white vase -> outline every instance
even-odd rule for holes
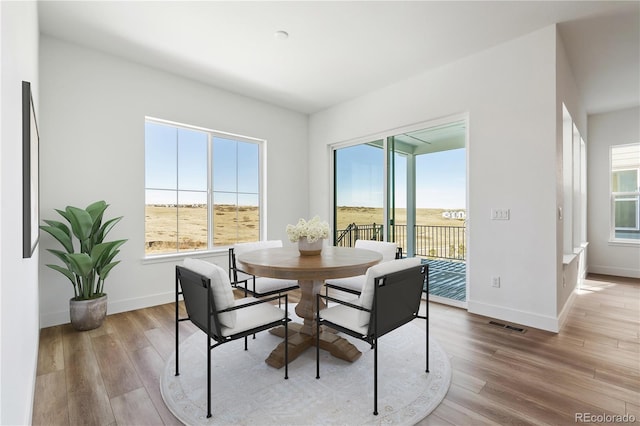
[[[307,237],[303,237],[298,240],[298,248],[301,256],[307,256],[320,255],[322,250],[323,244],[323,239],[319,239],[312,243],[308,242]]]

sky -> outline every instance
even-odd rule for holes
[[[464,148],[416,156],[416,208],[464,209],[466,197],[466,154]],[[337,202],[338,206],[382,207],[384,180],[383,172],[384,160],[384,153],[382,149],[363,144],[338,150],[337,179]],[[396,155],[396,207],[406,206],[406,157]]]
[[[146,195],[146,204],[176,204],[176,188],[178,188],[178,204],[207,204],[207,148],[208,132],[175,127],[148,121],[145,126],[146,147],[145,184],[147,188]],[[240,142],[219,137],[213,137],[213,188],[214,204],[258,205],[259,173],[259,144]],[[466,169],[465,149],[456,149],[417,156],[416,161],[416,207],[423,208],[465,209]],[[337,197],[339,206],[383,207],[384,167],[384,150],[370,145],[363,144],[337,150]],[[406,157],[396,154],[396,208],[406,207]]]
[[[207,184],[208,132],[175,127],[151,122],[145,124],[145,187],[150,188],[146,192],[146,204],[176,204],[176,188],[180,190],[178,194],[180,204],[207,204]],[[259,171],[258,164],[259,144],[248,142],[238,142],[234,140],[213,136],[213,192],[215,204],[258,205]]]

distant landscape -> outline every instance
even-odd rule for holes
[[[178,243],[180,251],[189,250],[205,249],[207,245],[207,207],[202,205],[180,206],[176,217],[176,207],[165,205],[146,205],[145,210],[146,219],[145,240],[145,254],[156,254],[174,252]],[[238,207],[231,205],[215,205],[213,218],[214,244],[218,246],[231,245],[239,241],[250,241],[259,239],[259,219],[257,206],[242,206]],[[337,230],[345,229],[349,224],[367,225],[383,223],[383,209],[370,207],[338,207]],[[436,226],[464,226],[464,220],[443,218],[443,213],[453,210],[443,209],[417,208],[416,213],[416,224]],[[406,209],[396,209],[396,224],[406,224]],[[179,241],[175,241],[178,229],[183,236],[188,235],[189,239],[182,237]],[[457,209],[454,211],[464,211],[464,209]]]
[[[337,218],[338,216],[337,229],[345,229],[350,223],[363,224],[379,224],[383,223],[383,209],[370,207],[343,207],[338,207]],[[455,219],[448,219],[443,217],[443,212],[458,211],[466,211],[463,209],[445,209],[423,208],[416,208],[416,225],[446,226],[463,226],[465,220]],[[395,224],[406,224],[406,209],[396,209]]]
[[[145,254],[154,254],[174,252],[178,243],[180,251],[188,250],[207,249],[207,207],[199,205],[193,206],[180,206],[176,217],[176,206],[148,205],[145,208],[146,223],[145,236]],[[239,241],[254,241],[259,239],[259,221],[258,208],[254,206],[241,206],[237,208],[233,205],[215,205],[213,217],[214,244],[218,246],[224,246],[233,244]],[[182,237],[176,243],[176,237],[178,229]]]

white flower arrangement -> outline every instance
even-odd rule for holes
[[[311,220],[307,221],[301,218],[296,225],[287,225],[286,231],[290,241],[292,242],[296,242],[301,238],[306,237],[309,243],[313,243],[321,239],[328,238],[330,230],[329,224],[325,221],[320,221],[319,217],[315,216]]]

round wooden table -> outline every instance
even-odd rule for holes
[[[320,256],[301,256],[296,247],[284,247],[255,250],[237,256],[237,261],[245,272],[258,276],[286,279],[297,279],[301,290],[301,299],[295,308],[296,314],[304,320],[303,324],[289,324],[290,335],[289,340],[289,362],[295,359],[306,349],[316,344],[316,296],[320,291],[326,279],[350,277],[364,274],[369,267],[382,261],[382,254],[370,250],[342,247],[324,247]],[[361,354],[356,347],[345,339],[325,329],[320,335],[320,347],[329,351],[334,356],[351,362],[359,358]],[[277,368],[284,367],[284,342],[281,342],[266,360],[267,364]],[[273,334],[284,337],[284,327],[271,330]],[[321,300],[321,309],[325,306]]]

